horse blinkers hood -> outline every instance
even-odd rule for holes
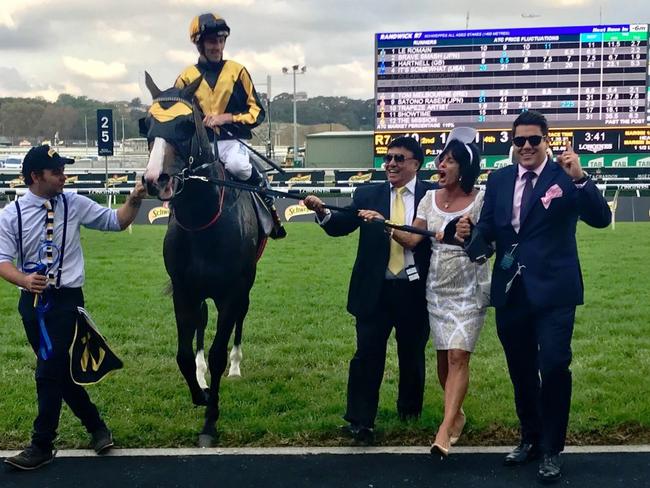
[[[159,89],[149,74],[145,71],[145,81],[153,100],[146,117],[138,120],[140,134],[146,137],[151,141],[158,136],[167,140],[175,140],[193,129],[189,125],[196,121],[189,118],[195,110],[192,104],[193,95],[204,78],[200,77],[182,89],[172,88],[164,92]],[[187,117],[187,121],[176,124],[166,124],[180,117]],[[155,119],[160,124],[151,124],[151,118]]]

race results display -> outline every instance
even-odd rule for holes
[[[376,163],[385,151],[385,142],[398,135],[409,134],[420,139],[428,156],[434,156],[443,148],[446,134],[456,126],[472,126],[480,130],[478,143],[485,156],[507,157],[511,144],[510,126],[517,115],[525,110],[538,110],[546,115],[551,129],[552,148],[559,151],[569,140],[580,154],[599,157],[583,161],[586,166],[628,165],[645,164],[650,152],[650,125],[648,24],[429,32],[376,33],[375,96],[376,103],[375,148]]]

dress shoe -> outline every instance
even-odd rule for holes
[[[561,477],[561,468],[562,464],[559,454],[551,455],[547,455],[545,454],[542,461],[539,466],[537,474],[538,479],[544,483],[552,483],[558,481]]]
[[[448,457],[449,453],[449,448],[446,448],[439,444],[434,442],[431,447],[430,452],[432,456],[439,456],[444,459]]]
[[[374,436],[374,432],[372,428],[364,427],[359,427],[357,432],[354,438],[357,442],[366,445],[370,445],[374,444],[375,437]]]
[[[518,446],[505,457],[503,463],[507,466],[511,466],[522,465],[539,458],[540,456],[540,452],[538,446],[534,444],[523,442]]]
[[[340,430],[343,434],[354,439],[356,442],[367,445],[370,445],[374,443],[374,429],[356,424],[351,423],[341,427]]]
[[[56,450],[48,449],[42,449],[34,445],[30,445],[22,452],[14,456],[5,459],[4,462],[14,468],[22,470],[34,470],[52,462],[56,454]]]
[[[353,438],[358,429],[359,428],[354,425],[350,423],[346,424],[339,427],[339,430],[341,434],[347,437]]]
[[[92,447],[97,454],[102,454],[107,452],[114,444],[112,434],[108,428],[104,427],[92,433]]]

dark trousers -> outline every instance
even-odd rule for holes
[[[344,419],[351,423],[373,428],[378,406],[379,392],[384,373],[387,342],[393,327],[395,327],[399,367],[399,384],[397,409],[400,416],[416,416],[421,413],[425,380],[425,349],[429,334],[428,316],[422,283],[403,280],[385,280],[377,310],[369,317],[357,318],[356,323],[357,346],[355,354],[350,362],[347,395],[347,409]]]
[[[505,352],[510,376],[514,389],[516,409],[520,421],[522,442],[538,444],[543,453],[551,455],[561,452],[564,448],[571,401],[572,379],[569,367],[572,359],[571,344],[575,314],[575,306],[567,307],[536,308],[531,305],[520,282],[516,282],[511,290],[507,304],[496,309],[497,332]]]
[[[53,346],[53,355],[45,361],[38,356],[40,334],[38,321],[33,304],[34,294],[22,292],[19,304],[19,309],[29,342],[37,356],[36,370],[35,374],[38,402],[38,414],[34,422],[34,429],[31,443],[44,449],[51,449],[57,432],[63,399],[89,432],[93,432],[105,426],[95,406],[91,401],[85,389],[72,381],[70,374],[69,348],[73,339],[77,314],[76,307],[85,304],[81,288],[62,289],[50,291],[52,307],[45,315],[45,324]]]

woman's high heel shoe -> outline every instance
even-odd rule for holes
[[[436,435],[436,437],[432,443],[430,451],[433,456],[439,455],[443,459],[447,458],[449,454],[449,431],[441,431],[439,430]],[[443,446],[443,442],[446,438],[447,442]]]
[[[463,431],[464,427],[466,423],[466,417],[463,411],[461,409],[460,413],[462,417],[462,422],[459,429],[458,429],[457,433],[451,434],[450,437],[450,444],[451,446],[455,445],[458,441]]]
[[[431,447],[430,451],[431,455],[435,456],[438,455],[443,459],[448,457],[449,453],[449,449],[444,447],[438,443],[434,442]]]

